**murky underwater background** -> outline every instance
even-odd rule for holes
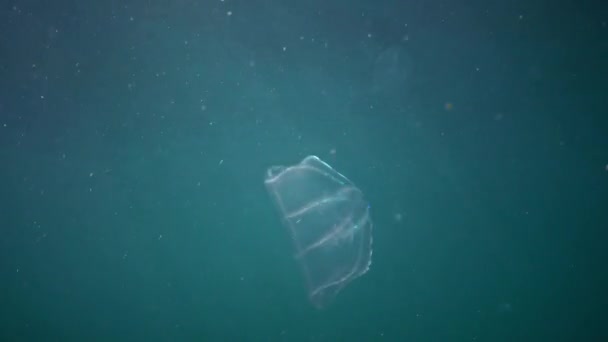
[[[0,340],[10,341],[606,341],[607,261],[608,132],[606,81],[608,74],[608,19],[606,5],[568,1],[332,1],[256,0],[47,2],[23,0],[0,6]],[[356,183],[369,201],[374,222],[373,263],[370,271],[343,290],[331,306],[319,311],[310,304],[290,238],[263,185],[267,167],[292,164],[315,154]]]

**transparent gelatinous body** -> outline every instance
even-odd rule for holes
[[[363,197],[363,193],[350,181],[316,156],[308,156],[296,165],[287,167],[281,166],[274,166],[268,169],[265,182],[268,191],[273,199],[292,238],[296,249],[296,257],[303,271],[307,286],[310,300],[318,309],[327,306],[340,291],[353,280],[367,272],[371,264],[372,250],[372,222],[370,216],[370,207]]]

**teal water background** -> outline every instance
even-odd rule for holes
[[[608,220],[608,96],[608,9],[602,2],[555,1],[277,1],[64,1],[14,1],[0,9],[0,341],[608,341],[606,247]],[[310,305],[289,237],[264,187],[264,172],[272,164],[293,164],[313,153],[350,178],[370,201],[374,226],[374,256],[370,272],[344,289],[331,307],[319,312]]]

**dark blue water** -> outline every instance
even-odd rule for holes
[[[600,341],[608,339],[606,314],[608,278],[605,267],[608,187],[607,8],[602,2],[559,1],[275,1],[63,1],[50,3],[28,0],[0,5],[0,341]],[[310,306],[290,241],[263,186],[265,169],[274,164],[294,162],[314,153],[358,185],[374,208],[374,263],[371,271],[344,289],[329,308],[320,312]]]

